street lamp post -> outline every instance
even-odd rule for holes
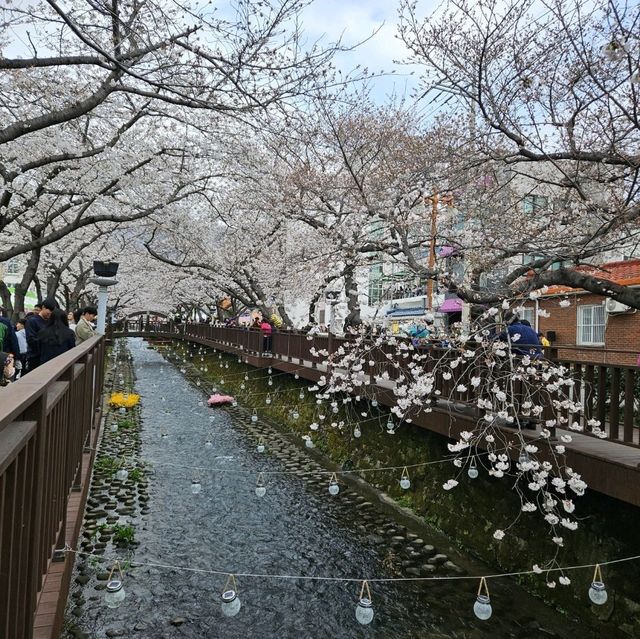
[[[108,292],[108,287],[117,284],[116,276],[119,264],[114,262],[110,262],[94,261],[94,270],[95,276],[90,281],[98,286],[98,312],[96,332],[104,335],[106,327],[106,315]]]

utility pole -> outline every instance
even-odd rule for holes
[[[437,188],[433,195],[425,197],[425,201],[430,201],[432,205],[430,218],[430,238],[428,264],[429,271],[432,273],[435,266],[435,257],[437,230],[437,223],[438,207],[441,202],[449,206],[453,206],[453,196],[449,195],[440,196]],[[430,276],[427,283],[427,303],[429,312],[433,309],[433,280]]]

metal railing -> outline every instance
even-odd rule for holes
[[[41,366],[18,381],[0,389],[0,637],[7,639],[29,639],[33,633],[34,616],[44,576],[51,561],[58,559],[67,539],[67,508],[71,490],[80,489],[83,448],[88,442],[102,398],[105,340],[101,337],[94,337],[79,346]]]
[[[565,410],[555,411],[551,405],[552,396],[548,392],[543,419],[564,419],[579,423],[585,434],[593,434],[593,420],[597,420],[610,440],[630,445],[640,446],[640,376],[637,366],[584,361],[577,357],[565,360],[566,347],[561,347],[560,358],[555,347],[545,349],[545,358],[568,367],[575,384],[568,392],[572,401],[581,403],[582,409],[578,415],[571,415]],[[263,357],[263,337],[259,329],[212,326],[208,324],[177,324],[169,323],[150,325],[138,321],[116,326],[115,331],[125,335],[129,332],[168,334],[223,345],[238,352]],[[323,351],[331,355],[350,341],[348,337],[313,335],[288,330],[273,332],[271,351],[276,358],[315,368],[327,357],[316,357],[312,351]],[[404,364],[394,360],[395,347],[383,345],[372,349],[365,359],[364,370],[374,383],[374,376],[386,375],[390,381],[397,380],[404,370]],[[478,399],[470,384],[465,383],[474,370],[467,367],[464,379],[447,380],[438,374],[435,386],[441,397],[452,397],[456,402],[474,407]],[[452,359],[458,355],[455,350],[430,345],[426,366],[432,371],[441,359]],[[468,391],[460,393],[454,388],[462,382]],[[618,356],[623,351],[615,351]],[[516,396],[520,391],[516,388]]]

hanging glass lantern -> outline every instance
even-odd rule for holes
[[[299,375],[297,372],[294,376],[294,379],[298,380],[299,379]]]
[[[378,402],[375,398],[371,400],[371,405],[372,407],[376,407],[378,406]]]
[[[362,434],[361,431],[358,426],[356,426],[353,431],[353,434],[354,438],[360,438]]]
[[[268,386],[273,386],[273,382],[272,378],[269,378],[268,382]]]
[[[333,403],[332,406],[332,412],[335,414],[337,414],[339,411],[338,405],[335,403]]]
[[[238,357],[238,363],[242,363],[242,361],[241,357]]]
[[[268,393],[267,396],[265,400],[265,403],[268,405],[270,405],[272,401],[270,396]]]
[[[242,390],[245,390],[246,387],[244,382],[242,382],[240,386],[241,391]]]
[[[405,490],[409,489],[411,484],[407,467],[404,467],[401,477],[400,482],[400,487],[404,490]]]
[[[194,475],[192,479],[191,486],[191,490],[192,494],[199,494],[201,491],[202,485],[201,487],[201,482],[198,476]]]
[[[358,602],[355,612],[356,620],[362,625],[367,625],[371,623],[374,617],[374,613],[370,589],[367,581],[365,579],[362,584]]]
[[[127,468],[120,467],[116,473],[116,479],[120,481],[124,481],[127,479],[129,472],[125,469]]]
[[[234,406],[234,408],[238,406],[238,404],[237,400],[233,399],[232,403],[231,404],[233,408]]]
[[[255,494],[259,497],[264,497],[266,493],[266,487],[264,481],[263,474],[259,473],[257,480],[255,491]]]
[[[212,441],[210,437],[207,437],[206,441],[205,442],[205,447],[210,448],[213,446]]]
[[[479,472],[477,468],[476,461],[475,457],[473,457],[470,463],[470,465],[467,472],[469,478],[474,479],[478,478]]]
[[[392,416],[390,414],[389,416],[386,425],[387,433],[392,434],[395,432],[395,427]]]
[[[596,605],[603,605],[607,602],[608,596],[605,586],[602,580],[601,570],[599,565],[595,565],[593,580],[588,592],[589,599]]]
[[[245,374],[244,379],[245,381],[249,381],[249,375],[247,374]]]
[[[201,381],[199,380],[197,380],[196,384],[199,388],[201,385]]]
[[[222,378],[219,383],[221,384],[219,385],[224,385],[225,381],[224,378]]]
[[[272,369],[271,365],[268,369],[268,375],[271,375],[272,373]]]
[[[265,446],[264,442],[262,438],[260,438],[258,443],[256,449],[258,453],[263,453],[265,450]]]
[[[224,587],[221,596],[222,601],[221,608],[223,615],[227,617],[233,617],[237,615],[241,608],[241,602],[237,593],[237,586],[235,578],[232,574],[230,574]]]
[[[292,419],[296,420],[299,419],[299,415],[300,416],[298,411],[295,407],[291,414]]]
[[[299,398],[300,400],[304,400],[305,397],[304,392],[302,389],[299,394]]]
[[[526,450],[522,449],[520,452],[518,459],[518,464],[523,465],[523,464],[527,464],[530,460],[529,454]]]
[[[168,431],[167,433],[166,429],[162,429],[160,435],[162,439],[164,439],[168,438]]]
[[[340,489],[337,479],[337,477],[335,473],[334,472],[331,476],[328,489],[329,494],[333,496],[337,495],[339,493]]]
[[[254,409],[253,413],[250,418],[252,423],[257,423],[258,419],[257,409]]]
[[[204,404],[204,402],[203,401],[199,401],[198,404],[198,406],[202,407]]]
[[[229,367],[229,363],[227,362],[225,362],[225,369],[228,369]]]
[[[306,447],[311,449],[315,447],[315,445],[313,441],[310,436],[305,436],[305,445]]]
[[[110,608],[115,608],[119,607],[126,597],[126,593],[123,587],[123,573],[119,561],[116,561],[110,571],[107,583],[105,595],[105,603]],[[119,578],[114,578],[114,573],[117,571]]]
[[[473,607],[474,614],[481,620],[488,620],[492,614],[492,608],[490,602],[490,598],[486,580],[483,576],[481,579],[476,601]]]

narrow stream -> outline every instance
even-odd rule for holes
[[[240,409],[211,409],[201,404],[206,395],[141,339],[128,339],[136,376],[136,391],[142,395],[142,459],[151,464],[148,510],[136,528],[137,547],[125,578],[127,598],[116,610],[105,608],[101,595],[89,598],[85,612],[85,628],[93,620],[91,637],[125,636],[154,639],[169,637],[239,639],[346,639],[362,637],[385,639],[443,639],[576,637],[589,638],[597,636],[588,624],[569,621],[523,592],[510,580],[491,581],[493,616],[482,623],[471,612],[478,584],[475,579],[371,584],[375,616],[370,626],[359,626],[354,614],[360,583],[238,576],[238,589],[243,608],[233,619],[222,615],[220,594],[227,576],[186,571],[179,567],[238,574],[307,576],[345,578],[374,578],[410,576],[397,570],[404,556],[424,564],[433,558],[437,541],[417,538],[344,484],[337,496],[329,496],[327,475],[313,475],[320,467],[300,449],[261,425],[251,425]],[[267,494],[261,498],[254,493],[258,472],[292,470],[298,474],[267,476]],[[434,561],[433,576],[461,576],[462,570],[455,571]],[[450,559],[472,572],[474,563],[463,557],[448,555]],[[258,454],[255,443],[264,432],[268,450]],[[201,492],[193,495],[190,487],[195,474],[201,480]],[[375,531],[395,540],[391,549]],[[148,567],[149,562],[178,568]],[[211,434],[211,446],[204,445]]]

